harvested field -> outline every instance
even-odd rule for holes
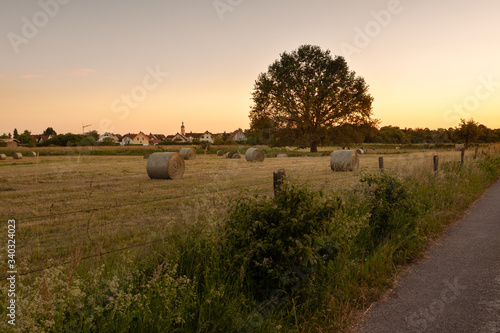
[[[46,266],[49,259],[56,263],[68,261],[71,254],[82,243],[82,257],[106,252],[133,245],[159,240],[171,229],[182,230],[201,216],[213,216],[214,224],[223,213],[228,202],[239,195],[252,195],[256,194],[273,195],[273,171],[285,168],[288,178],[298,182],[308,184],[317,189],[338,190],[355,184],[364,172],[378,172],[378,154],[366,154],[360,157],[360,167],[358,171],[347,173],[335,173],[330,170],[330,157],[291,157],[284,159],[268,158],[262,163],[248,163],[243,159],[222,159],[214,155],[199,155],[196,160],[186,161],[184,177],[177,181],[149,179],[146,170],[147,161],[140,156],[41,156],[37,159],[8,160],[0,162],[0,199],[4,205],[1,214],[3,220],[17,218],[18,259],[34,270]],[[414,153],[384,155],[385,171],[403,174],[432,171],[433,155],[440,154],[440,167],[445,167],[448,161],[460,162],[460,153],[448,151],[429,151]],[[466,159],[472,159],[474,151],[466,151]]]

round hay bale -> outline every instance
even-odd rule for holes
[[[173,152],[160,152],[151,154],[148,159],[147,166],[147,170],[148,176],[152,179],[170,179],[174,180],[181,179],[184,173],[185,169],[185,165],[184,158],[179,153]]]
[[[357,154],[361,154],[359,155],[364,154],[364,150],[363,149],[358,149],[357,152],[356,150]]]
[[[232,158],[235,159],[241,159],[241,155],[237,154],[234,154]]]
[[[334,151],[331,155],[331,159],[330,164],[332,171],[356,171],[359,167],[359,158],[357,152],[350,150],[340,150]]]
[[[36,157],[37,155],[37,153],[33,151],[29,151],[27,156],[30,157]]]
[[[229,152],[225,154],[225,157],[228,158],[232,158],[234,154],[235,153]]]
[[[6,158],[6,154],[0,154],[0,160],[6,160],[7,156]]]
[[[149,159],[150,155],[151,154],[145,154],[143,158],[144,159]]]
[[[179,152],[180,155],[186,160],[194,160],[196,157],[196,151],[192,148],[182,148]]]
[[[264,153],[261,149],[257,148],[249,148],[246,152],[245,156],[247,161],[251,162],[255,161],[259,162],[263,162],[265,158],[265,154]]]
[[[279,154],[278,153],[277,158],[285,158],[289,156],[286,154]]]
[[[222,150],[218,150],[220,151],[217,151],[217,156],[224,156],[224,152]]]
[[[22,154],[20,153],[15,153],[12,155],[14,159],[22,159]]]

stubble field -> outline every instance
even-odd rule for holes
[[[360,155],[360,169],[354,172],[331,172],[329,153],[337,148],[324,148],[316,154],[291,148],[289,158],[274,158],[285,150],[262,147],[268,155],[263,163],[250,163],[243,159],[226,159],[213,154],[219,149],[245,152],[243,147],[213,147],[208,155],[199,148],[197,159],[185,161],[186,170],[183,178],[175,181],[149,179],[143,154],[159,151],[176,150],[180,147],[80,148],[56,148],[36,149],[38,157],[27,158],[28,147],[19,149],[25,157],[19,161],[10,157],[0,162],[0,218],[6,222],[15,219],[15,261],[19,325],[13,328],[0,321],[0,330],[9,332],[60,331],[88,332],[151,331],[203,332],[210,331],[344,331],[388,288],[403,265],[420,258],[429,241],[436,238],[472,204],[500,175],[498,145],[482,146],[476,160],[473,150],[465,152],[465,166],[460,166],[461,153],[457,151],[402,147],[398,153],[392,146],[367,147],[367,154]],[[283,168],[292,184],[283,195],[273,197],[273,172]],[[439,172],[433,172],[433,155],[439,155]],[[385,159],[385,175],[378,170],[380,155]],[[274,297],[275,288],[287,290],[286,296]],[[3,245],[9,241],[7,227],[1,237]],[[7,246],[0,247],[0,256],[7,259]],[[278,261],[263,273],[258,267]],[[272,198],[240,200],[258,195]],[[8,300],[6,294],[0,293],[2,303]],[[6,285],[6,269],[0,276]],[[260,282],[283,284],[266,286]],[[315,260],[319,265],[308,267]]]
[[[450,151],[418,151],[388,154],[390,149],[382,155],[380,151],[371,151],[360,157],[360,169],[355,172],[332,172],[329,165],[330,157],[308,157],[268,158],[262,163],[250,163],[243,159],[227,159],[210,154],[198,154],[196,159],[187,161],[184,177],[177,181],[149,179],[146,172],[147,160],[140,156],[42,156],[17,160],[10,158],[0,163],[0,199],[2,203],[1,220],[16,218],[17,224],[18,259],[24,264],[28,272],[35,271],[48,265],[69,262],[76,248],[81,257],[102,258],[110,252],[146,247],[188,229],[189,225],[201,218],[214,223],[222,217],[231,199],[247,195],[273,195],[273,171],[285,168],[288,179],[326,191],[334,191],[355,185],[363,174],[378,171],[378,157],[384,156],[385,169],[396,174],[431,172],[434,154],[440,155],[440,165],[460,160],[460,152]],[[466,152],[466,159],[472,159],[474,152]]]

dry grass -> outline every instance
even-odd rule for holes
[[[74,249],[78,248],[82,257],[140,243],[161,239],[173,225],[187,225],[205,215],[221,216],[228,201],[236,196],[258,194],[273,195],[272,172],[284,168],[288,177],[299,182],[309,184],[316,189],[333,190],[347,187],[357,182],[363,173],[378,170],[378,153],[372,152],[360,156],[360,169],[355,172],[332,172],[329,165],[330,157],[291,157],[286,159],[268,158],[262,163],[250,163],[242,159],[227,159],[213,155],[198,155],[196,160],[186,162],[186,169],[183,179],[175,181],[150,180],[146,172],[146,161],[140,156],[43,156],[18,160],[8,159],[0,162],[0,199],[2,203],[1,219],[5,220],[13,218],[18,220],[17,229],[17,257],[33,269],[43,267],[50,258],[55,263],[69,260]],[[402,174],[421,172],[431,172],[434,151],[384,155],[386,170]],[[440,163],[460,160],[460,152],[439,151]],[[473,151],[466,153],[466,159],[472,159]]]

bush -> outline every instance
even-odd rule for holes
[[[370,210],[368,229],[361,232],[360,236],[366,239],[361,242],[365,242],[369,249],[373,249],[377,246],[387,237],[395,233],[408,235],[417,228],[417,211],[412,201],[407,189],[400,180],[386,173],[365,175],[360,181],[368,185],[368,203]],[[366,237],[368,233],[370,237]]]
[[[229,139],[225,139],[223,143],[223,145],[237,145],[238,143],[233,140],[228,138]]]
[[[243,198],[238,200],[229,213],[229,217],[224,227],[226,242],[226,253],[230,253],[229,261],[235,271],[239,273],[240,282],[246,285],[249,289],[258,291],[257,298],[268,295],[270,291],[281,289],[287,292],[295,291],[321,264],[334,259],[338,251],[337,239],[333,229],[332,219],[336,211],[340,209],[341,202],[339,198],[330,199],[324,198],[321,192],[312,192],[307,189],[291,185],[283,185],[281,193],[273,198]]]
[[[99,141],[99,146],[115,146],[116,144],[114,139],[110,137],[108,137],[104,138],[100,143]]]

